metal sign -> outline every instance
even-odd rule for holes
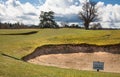
[[[100,70],[104,70],[104,62],[94,61],[93,64],[93,69]]]

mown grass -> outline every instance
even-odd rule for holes
[[[111,44],[115,44],[120,43],[120,30],[89,30],[75,29],[71,29],[65,28],[67,29],[62,28],[64,29],[24,29],[6,30],[0,30],[0,77],[120,77],[120,74],[118,73],[103,73],[105,72],[100,73],[87,71],[81,71],[69,69],[64,69],[53,67],[49,67],[37,65],[32,64],[21,61],[20,59],[24,56],[32,52],[36,47],[48,44],[76,44],[85,43],[101,45]],[[25,35],[23,34],[26,33],[32,32],[35,31],[39,31],[33,34]],[[2,55],[5,54],[9,56]],[[13,34],[14,35],[9,35],[9,34]],[[16,35],[19,34],[21,35]]]

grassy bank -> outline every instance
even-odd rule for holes
[[[0,30],[0,77],[119,77],[120,75],[120,74],[114,73],[101,73],[85,71],[72,70],[56,68],[54,67],[47,67],[43,66],[35,65],[28,63],[22,62],[24,61],[18,60],[20,59],[24,56],[32,52],[36,47],[48,44],[76,44],[85,43],[101,45],[114,44],[120,43],[120,30],[90,30],[72,29],[17,29],[13,30]],[[2,55],[5,54],[7,55]]]

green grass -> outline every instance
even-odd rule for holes
[[[76,44],[85,43],[101,45],[114,44],[120,43],[120,30],[89,30],[75,29],[71,29],[65,28],[67,29],[24,29],[6,30],[0,30],[0,69],[0,77],[120,77],[120,73],[109,73],[99,72],[101,73],[86,71],[81,71],[69,69],[64,69],[53,67],[51,67],[36,65],[24,62],[20,60],[16,60],[19,59],[20,59],[24,56],[32,52],[33,52],[36,47],[48,44]],[[29,35],[8,35],[10,34],[15,34],[30,32],[32,31],[38,31],[38,33]],[[1,54],[3,53],[8,55],[10,56],[5,56]],[[15,59],[16,58],[18,59]]]

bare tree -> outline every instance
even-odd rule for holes
[[[80,20],[81,19],[84,23],[84,25],[85,29],[89,29],[89,25],[91,21],[92,22],[97,21],[99,19],[98,16],[98,12],[97,14],[98,8],[96,8],[96,5],[97,3],[93,1],[89,0],[90,1],[86,0],[82,5],[82,9],[79,13]]]

